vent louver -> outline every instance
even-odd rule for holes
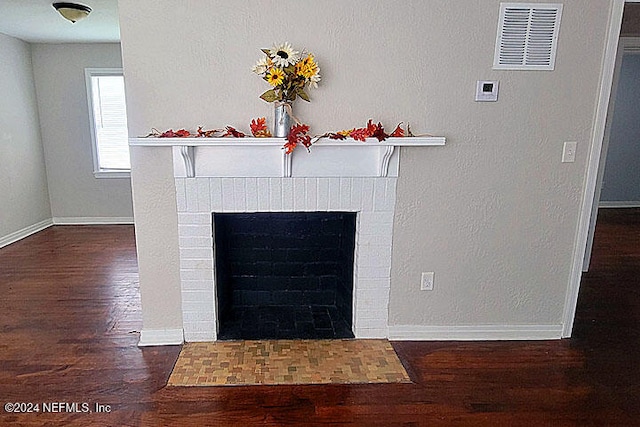
[[[513,70],[553,70],[554,68],[559,27],[563,4],[520,3],[501,3],[500,12],[500,18],[496,43],[493,69]]]

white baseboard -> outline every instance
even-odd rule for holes
[[[140,339],[138,345],[139,347],[169,345],[181,345],[184,341],[183,329],[143,329],[140,334]]]
[[[430,326],[408,325],[396,325],[389,328],[389,340],[428,341],[479,341],[510,340],[547,340],[560,339],[562,334],[562,325],[488,325],[466,326]]]
[[[133,217],[53,217],[53,224],[58,225],[100,225],[123,224],[134,224],[134,220]]]
[[[5,236],[0,237],[0,248],[1,248],[17,241],[36,233],[49,227],[53,225],[52,219],[46,219],[30,226],[29,226]]]
[[[217,340],[217,335],[210,332],[186,332],[185,330],[184,337],[184,342],[211,342]]]
[[[599,208],[640,208],[640,201],[601,201],[597,204]]]
[[[354,330],[354,334],[355,338],[360,339],[381,339],[389,337],[389,332],[388,328],[359,328],[355,327]]]

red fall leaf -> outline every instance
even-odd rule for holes
[[[245,134],[241,132],[230,126],[226,126],[225,130],[227,131],[221,136],[224,137],[232,137],[241,138],[245,137]]]
[[[176,137],[176,136],[175,132],[171,129],[168,130],[164,132],[159,135],[160,138],[169,138]]]
[[[384,132],[384,128],[380,122],[375,127],[375,129],[371,135],[372,136],[378,139],[378,141],[383,141],[387,139],[389,135]]]
[[[296,142],[292,142],[288,140],[286,141],[283,147],[285,149],[285,153],[287,154],[291,154],[295,148],[297,144]]]
[[[251,128],[252,133],[255,134],[255,132],[266,129],[266,119],[267,118],[263,117],[262,118],[252,119],[250,126]]]
[[[210,130],[204,130],[202,126],[199,126],[197,132],[197,137],[203,137],[210,138],[215,137],[215,134],[221,131],[216,129]]]
[[[158,136],[158,137],[163,138],[187,137],[192,136],[190,132],[184,129],[180,129],[180,130],[174,132],[172,129],[169,129]]]
[[[372,119],[369,119],[365,128],[357,128],[350,131],[349,135],[355,140],[365,142],[367,137],[376,137],[380,141],[385,140],[388,136],[384,131],[383,125],[379,122],[377,125],[373,123]]]
[[[350,136],[355,140],[365,142],[367,137],[370,136],[369,133],[368,129],[364,128],[358,128],[351,131]]]
[[[261,117],[263,118],[252,119],[250,126],[253,137],[270,137],[272,136],[266,125],[266,117]]]
[[[373,123],[372,119],[369,119],[367,125],[366,129],[367,129],[368,136],[373,136],[377,129],[377,126],[374,124]],[[379,123],[378,126],[381,126]]]
[[[287,138],[287,142],[285,143],[283,148],[285,149],[286,154],[291,154],[299,143],[303,145],[308,149],[311,145],[311,137],[308,135],[309,127],[310,126],[303,124],[291,126],[290,132]]]
[[[393,132],[390,136],[393,137],[403,137],[405,136],[405,132],[404,131],[401,127],[401,123],[397,125],[397,126]]]

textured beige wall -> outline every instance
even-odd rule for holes
[[[131,147],[130,154],[133,167],[131,175],[136,226],[136,243],[138,251],[139,278],[143,313],[143,324],[145,329],[182,329],[182,324],[177,219],[177,210],[175,200],[175,186],[172,167],[172,148]]]
[[[603,2],[565,1],[562,19],[555,72],[491,71],[498,2],[479,1],[458,6],[472,17],[463,27],[454,14],[440,20],[441,34],[448,28],[455,32],[444,39],[436,36],[438,73],[435,81],[443,83],[443,92],[433,95],[434,109],[427,114],[436,124],[437,132],[448,136],[448,147],[433,151],[405,150],[402,157],[394,241],[390,311],[390,324],[397,325],[560,325],[570,275],[574,243],[598,92],[600,70],[604,49],[609,7]],[[500,79],[500,99],[496,104],[473,103],[472,92],[475,79]],[[421,271],[436,271],[435,292],[419,292],[418,285]],[[560,163],[563,141],[578,141],[576,163]]]
[[[50,218],[51,214],[44,157],[41,139],[31,57],[31,49],[28,44],[20,40],[0,34],[0,221],[0,238]]]
[[[33,44],[33,62],[43,142],[47,167],[53,218],[132,217],[131,185],[129,179],[98,179],[94,177],[88,107],[84,71],[85,67],[122,67],[120,44]]]
[[[249,71],[260,55],[259,49],[282,39],[315,52],[324,78],[319,89],[311,92],[311,104],[296,103],[296,114],[316,132],[358,126],[371,117],[391,127],[401,120],[410,122],[415,132],[447,136],[447,146],[440,148],[402,149],[394,241],[390,309],[390,325],[560,325],[567,287],[596,102],[610,3],[565,0],[555,71],[494,71],[492,66],[499,0],[453,2],[445,0],[418,1],[260,0],[238,2],[166,1],[120,1],[121,29],[131,135],[143,135],[153,128],[246,126],[252,117],[271,116],[271,106],[258,99],[266,84]],[[179,328],[176,315],[181,302],[159,304],[160,295],[175,288],[176,253],[156,251],[156,257],[140,259],[141,285],[152,298],[143,296],[146,328]],[[155,245],[173,245],[175,236],[153,221],[160,215],[162,224],[170,224],[174,199],[165,185],[171,167],[168,155],[164,160],[142,152],[135,156],[133,167],[148,168],[150,162],[162,169],[162,197],[157,197],[154,209],[169,211],[161,213],[136,208],[140,252],[153,249],[141,233],[157,234],[148,240]],[[475,81],[481,79],[500,79],[500,100],[496,103],[474,103]],[[560,162],[563,141],[578,141],[577,162],[568,165]],[[133,181],[134,193],[158,188],[159,178],[141,176]],[[436,271],[435,291],[419,292],[420,271]],[[162,272],[153,283],[144,281],[143,270]]]

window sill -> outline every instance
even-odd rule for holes
[[[110,170],[102,170],[100,171],[94,171],[93,173],[95,178],[103,179],[104,178],[130,178],[130,171]]]

